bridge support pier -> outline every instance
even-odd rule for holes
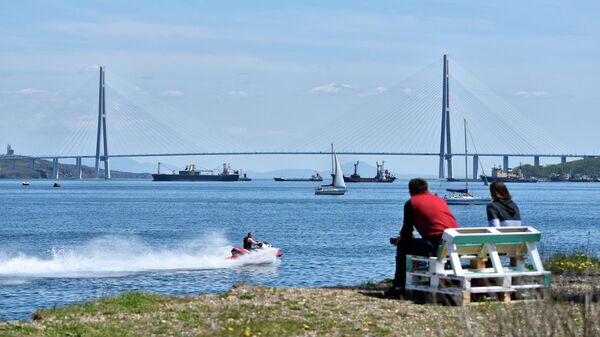
[[[98,120],[97,129],[97,136],[96,149],[95,164],[96,178],[100,178],[100,161],[104,161],[104,179],[110,179],[110,170],[107,137],[106,112],[105,97],[105,76],[104,67],[100,66],[99,99]],[[103,144],[103,155],[101,155],[101,144]]]
[[[540,157],[538,156],[534,156],[534,167],[536,167],[536,168],[540,166]]]
[[[30,169],[33,171],[35,171],[35,158],[32,158],[31,161],[30,165]]]
[[[508,170],[509,168],[509,157],[507,156],[503,156],[503,170]]]
[[[77,157],[76,160],[76,166],[74,179],[82,179],[82,161],[81,157]]]
[[[475,180],[479,179],[478,177],[479,159],[478,155],[474,155],[473,158],[473,162],[472,171],[473,179]]]
[[[565,164],[567,161],[567,157],[565,156],[561,156],[561,164]]]
[[[52,165],[52,179],[58,180],[59,178],[58,160],[58,158],[53,158]]]
[[[447,170],[447,178],[453,178],[453,172],[452,155],[450,154],[446,154]]]
[[[103,155],[102,159],[104,162],[104,179],[111,179],[110,166],[110,165],[108,157],[104,156]]]
[[[439,178],[442,179],[445,177],[444,166],[444,160],[446,161],[447,167],[447,177],[452,179],[453,175],[452,154],[451,145],[450,122],[449,86],[449,72],[447,55],[444,55],[443,60],[443,81],[442,104],[442,118],[440,140],[439,167]]]
[[[11,168],[14,172],[16,170],[17,162],[16,158],[15,160],[14,158],[11,162]]]

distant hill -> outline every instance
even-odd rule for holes
[[[31,169],[31,159],[25,157],[24,159],[17,159],[14,168],[12,160],[0,160],[0,179],[47,179],[52,177],[52,162],[47,160],[36,160],[34,170]],[[71,179],[76,177],[76,166],[73,164],[65,164],[59,163],[58,170],[60,179]],[[111,170],[111,177],[116,178],[129,178],[150,179],[152,174],[146,173],[136,173]],[[82,164],[82,178],[95,178],[95,169]],[[103,176],[103,169],[101,173]]]
[[[573,176],[580,175],[584,175],[595,178],[600,177],[600,157],[598,158],[587,158],[568,162],[564,164],[558,164],[535,167],[535,166],[527,164],[519,167],[526,177],[548,178],[553,175],[568,174]]]

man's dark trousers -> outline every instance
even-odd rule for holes
[[[434,239],[430,239],[418,238],[420,239],[411,238],[409,239],[404,239],[398,240],[397,246],[396,265],[395,278],[392,287],[405,289],[406,281],[406,255],[431,256],[436,254],[439,243],[439,241]]]

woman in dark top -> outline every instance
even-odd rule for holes
[[[490,186],[490,193],[493,199],[491,203],[487,205],[487,209],[488,225],[492,227],[507,226],[522,226],[519,208],[512,200],[511,196],[505,184],[499,181],[495,181]]]

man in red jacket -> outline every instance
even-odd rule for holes
[[[402,228],[399,236],[392,241],[397,247],[395,280],[392,288],[385,292],[386,297],[399,297],[403,295],[406,281],[406,254],[412,255],[429,256],[435,255],[441,240],[443,232],[446,228],[458,228],[456,220],[445,201],[429,191],[427,182],[423,179],[419,178],[415,178],[410,181],[408,186],[411,197],[404,205],[404,219]],[[415,227],[422,238],[415,238],[413,231]]]

